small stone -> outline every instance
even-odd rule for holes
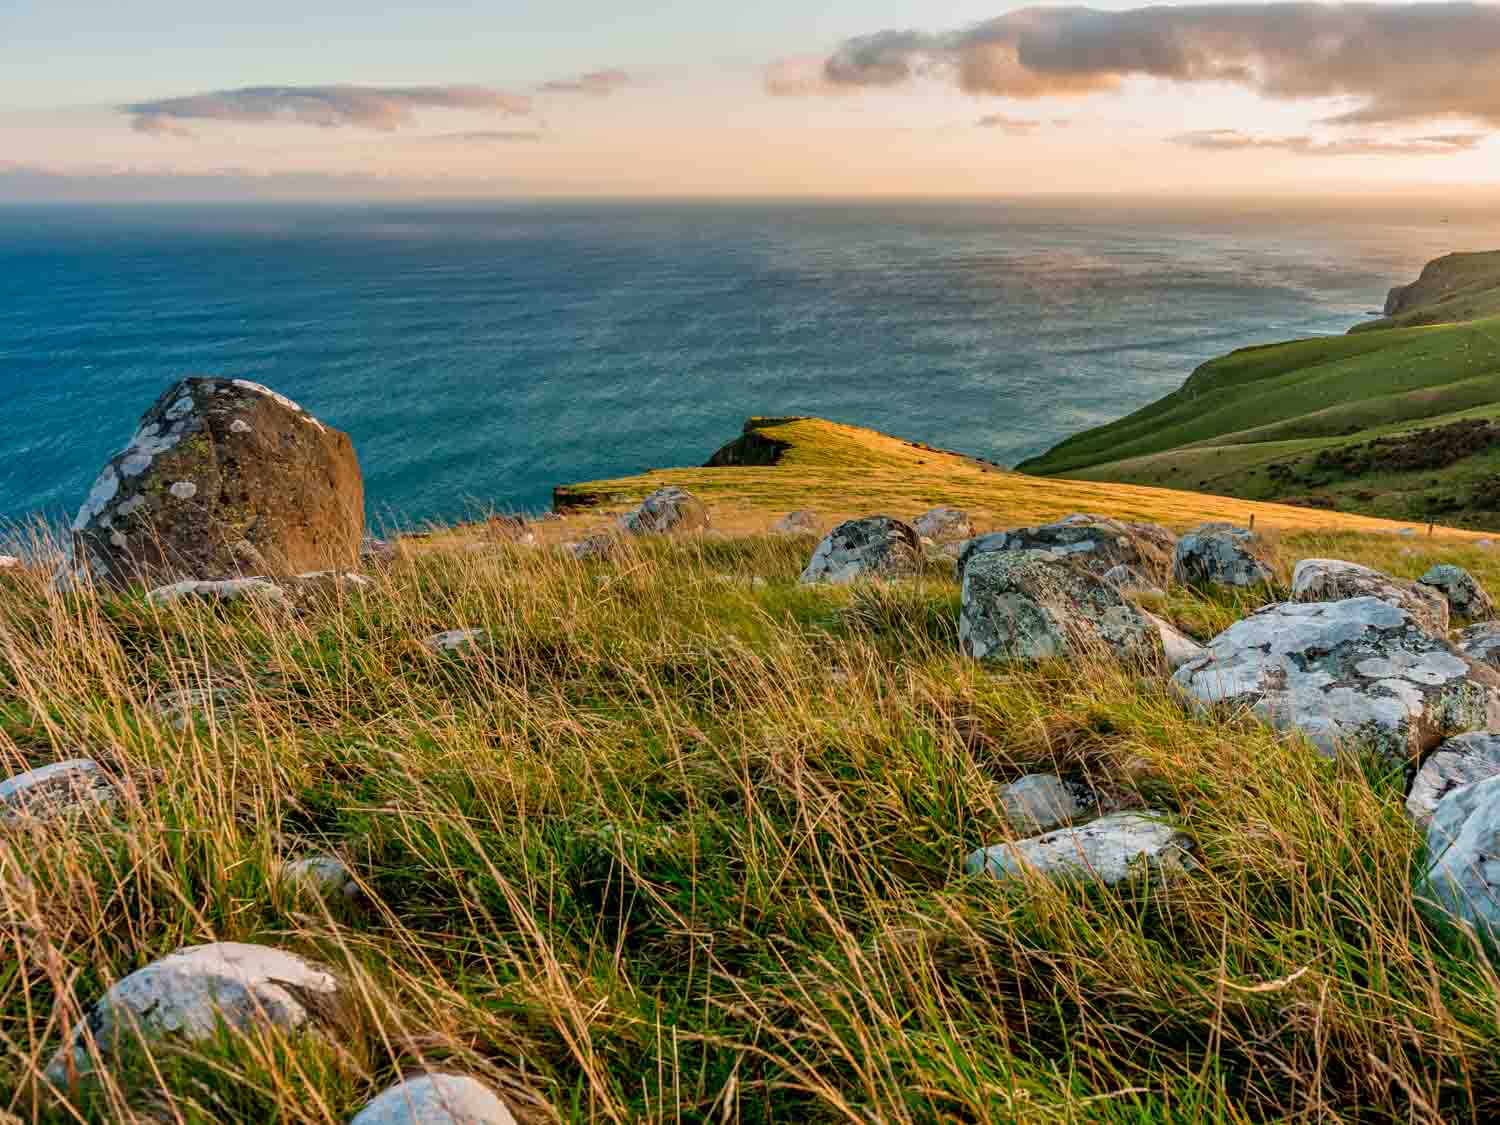
[[[509,1109],[487,1086],[470,1076],[447,1073],[407,1076],[373,1100],[351,1120],[350,1125],[515,1125],[515,1120]]]
[[[240,578],[213,581],[187,580],[156,588],[145,596],[149,604],[163,606],[189,600],[229,602],[244,600],[252,600],[268,603],[286,603],[286,594],[280,585],[263,578]]]
[[[196,496],[198,488],[194,482],[188,481],[179,481],[170,486],[169,491],[171,495],[180,500],[189,500]]]
[[[1453,790],[1500,774],[1500,734],[1485,732],[1471,732],[1450,739],[1443,743],[1424,760],[1410,788],[1406,803],[1407,810],[1418,827],[1426,827],[1440,802]]]
[[[620,549],[619,541],[615,536],[605,533],[594,533],[578,541],[570,541],[563,544],[561,548],[572,555],[574,559],[580,562],[599,562],[608,561],[616,557]]]
[[[1249,529],[1225,523],[1209,523],[1196,528],[1178,541],[1173,561],[1173,575],[1176,581],[1186,584],[1215,584],[1243,588],[1271,581],[1275,575],[1260,537]]]
[[[282,876],[288,883],[305,888],[321,895],[351,899],[359,895],[359,886],[352,873],[342,859],[331,855],[314,855],[284,864],[281,870]]]
[[[815,512],[808,510],[799,510],[787,514],[774,524],[771,529],[773,533],[791,535],[808,535],[821,534],[823,527],[823,521]]]
[[[133,973],[116,983],[95,1003],[48,1065],[45,1078],[55,1086],[66,1086],[72,1074],[88,1077],[94,1064],[86,1041],[91,1037],[107,1064],[116,1049],[140,1036],[148,1040],[169,1036],[180,1041],[197,1042],[212,1038],[223,1026],[241,1032],[273,1028],[290,1034],[309,1026],[336,1024],[342,1019],[343,999],[340,984],[332,974],[282,950],[250,944],[225,942],[184,948]]]
[[[476,651],[486,643],[488,638],[484,630],[475,628],[450,630],[429,636],[421,642],[428,651],[436,655],[455,653],[469,654]]]
[[[1446,600],[1454,615],[1472,622],[1490,621],[1495,619],[1496,614],[1494,602],[1472,574],[1460,567],[1449,564],[1440,564],[1429,569],[1418,581],[1424,586],[1430,587],[1439,592]]]
[[[13,825],[27,819],[42,820],[98,808],[113,801],[116,791],[96,762],[87,758],[76,758],[45,765],[0,782],[0,825]]]
[[[1008,823],[1018,832],[1032,834],[1049,832],[1093,813],[1097,806],[1097,797],[1088,787],[1079,783],[1065,781],[1052,774],[1030,774],[1001,788],[1000,798]]]
[[[1095,880],[1110,887],[1136,874],[1150,873],[1154,879],[1174,880],[1196,869],[1191,838],[1164,821],[1164,813],[1148,811],[1114,813],[1080,827],[1067,827],[1035,838],[976,850],[965,859],[965,871],[971,875],[987,874],[998,879],[1018,879],[1030,870],[1053,880]]]

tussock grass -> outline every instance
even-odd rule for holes
[[[0,577],[0,762],[6,773],[84,751],[125,781],[113,812],[0,832],[0,1107],[24,1121],[341,1122],[404,1069],[441,1065],[484,1075],[528,1121],[659,1122],[1486,1121],[1500,1111],[1500,992],[1485,954],[1432,922],[1412,900],[1421,842],[1401,812],[1403,778],[1356,758],[1333,763],[1252,722],[1195,718],[1160,681],[1109,665],[985,671],[956,652],[957,589],[949,579],[846,589],[798,588],[806,541],[756,536],[635,544],[607,567],[521,547],[404,552],[372,589],[331,593],[290,612],[259,605],[149,607],[140,596],[55,595],[40,576]],[[349,982],[353,1023],[336,1037],[152,1044],[66,1103],[39,1091],[36,1078],[67,1028],[110,982],[181,946],[218,939],[271,943],[322,961]],[[1198,840],[1204,870],[1180,884],[1115,889],[963,878],[963,855],[1008,837],[996,786],[1037,769],[1084,777],[1123,805],[1167,810]],[[339,853],[360,878],[361,902],[324,902],[278,879],[278,864],[319,850]],[[1287,538],[1282,561],[1320,553],[1413,570],[1423,562],[1390,537]],[[1276,591],[1239,602],[1171,589],[1160,609],[1200,636]],[[489,643],[470,655],[429,656],[419,638],[454,627],[484,628]],[[172,691],[221,692],[179,728],[158,711]],[[1484,551],[1427,548],[1497,578]]]

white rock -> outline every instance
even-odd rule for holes
[[[1002,787],[1000,791],[1000,799],[1007,819],[1013,829],[1023,833],[1046,833],[1093,813],[1097,807],[1097,798],[1084,784],[1065,781],[1052,774],[1030,774]]]
[[[1446,642],[1431,635],[1401,608],[1378,598],[1364,597],[1324,603],[1285,603],[1269,606],[1236,623],[1211,641],[1203,656],[1180,667],[1172,682],[1197,703],[1250,710],[1277,728],[1301,730],[1325,755],[1333,756],[1342,748],[1365,744],[1393,762],[1411,762],[1446,738],[1500,721],[1500,673],[1470,663]]]
[[[1176,581],[1186,584],[1217,584],[1235,587],[1247,587],[1272,580],[1274,575],[1259,537],[1249,529],[1225,523],[1211,523],[1200,526],[1179,539],[1173,561],[1173,575]]]
[[[487,1086],[470,1076],[439,1073],[407,1077],[382,1093],[352,1119],[349,1125],[515,1125],[515,1120],[508,1108]]]
[[[429,636],[421,642],[428,651],[437,654],[442,654],[459,652],[468,653],[486,644],[487,636],[484,630],[475,628],[450,630]]]
[[[867,578],[894,578],[915,576],[921,569],[922,551],[916,531],[903,522],[887,516],[873,516],[844,522],[836,527],[821,541],[799,580],[805,584],[821,582],[844,583]]]
[[[87,758],[77,758],[44,765],[0,782],[0,825],[13,825],[28,819],[45,819],[96,808],[113,800],[116,792],[96,762]]]
[[[1417,895],[1432,901],[1460,921],[1473,925],[1478,933],[1491,939],[1500,938],[1500,775],[1450,791],[1437,806],[1428,826],[1426,841],[1429,865],[1417,887]]]
[[[1500,774],[1500,734],[1485,732],[1470,732],[1447,740],[1426,758],[1413,781],[1406,802],[1408,812],[1419,827],[1426,827],[1439,803],[1453,790]]]
[[[286,592],[277,584],[267,579],[254,577],[212,581],[186,580],[152,589],[146,596],[148,603],[160,606],[172,604],[192,599],[210,601],[225,601],[253,600],[269,603],[285,603]]]
[[[1096,880],[1106,885],[1118,884],[1136,873],[1150,872],[1154,879],[1174,879],[1197,868],[1191,838],[1164,821],[1160,812],[1127,812],[1108,815],[1081,827],[1069,827],[1031,839],[978,850],[966,857],[965,868],[970,875],[987,874],[1002,879],[1021,878],[1028,869],[1052,879]]]
[[[148,1040],[168,1036],[193,1043],[213,1037],[221,1025],[239,1031],[273,1028],[292,1033],[310,1024],[336,1024],[342,1011],[342,990],[334,975],[282,950],[250,944],[218,943],[184,948],[121,979],[98,1000],[49,1064],[45,1077],[56,1086],[68,1083],[70,1059],[75,1073],[86,1076],[93,1068],[86,1038],[92,1038],[106,1062],[118,1046],[132,1041],[136,1033]]]
[[[1156,630],[1160,638],[1164,658],[1168,668],[1174,671],[1185,664],[1202,656],[1205,651],[1204,647],[1180,631],[1169,622],[1149,612],[1138,608],[1137,612]]]
[[[1416,583],[1402,581],[1377,570],[1341,560],[1325,559],[1303,559],[1296,564],[1292,585],[1292,600],[1299,602],[1327,602],[1359,597],[1375,597],[1400,607],[1431,632],[1439,636],[1446,636],[1449,623],[1449,603],[1434,590]]]

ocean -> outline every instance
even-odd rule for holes
[[[1296,209],[981,202],[525,203],[455,206],[36,206],[0,208],[0,520],[71,517],[105,459],[126,442],[138,417],[175,378],[216,373],[264,382],[352,436],[365,474],[370,513],[379,522],[438,520],[547,507],[553,484],[702,462],[753,414],[814,414],[1013,464],[1075,431],[1125,414],[1176,387],[1199,362],[1239,346],[1346,330],[1438,253],[1500,246],[1500,213],[1409,217],[1333,207]]]

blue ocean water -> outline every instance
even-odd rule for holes
[[[1079,429],[1117,417],[1176,387],[1198,362],[1241,345],[1345,330],[1437,253],[1500,245],[1500,213],[1446,221],[1316,208],[1291,212],[935,201],[931,203],[586,203],[465,206],[0,207],[0,518],[71,515],[103,461],[127,440],[137,418],[172,380],[187,374],[226,374],[266,383],[353,436],[376,518],[453,519],[485,508],[542,509],[554,484],[702,461],[752,414],[816,414],[1012,463]]]

